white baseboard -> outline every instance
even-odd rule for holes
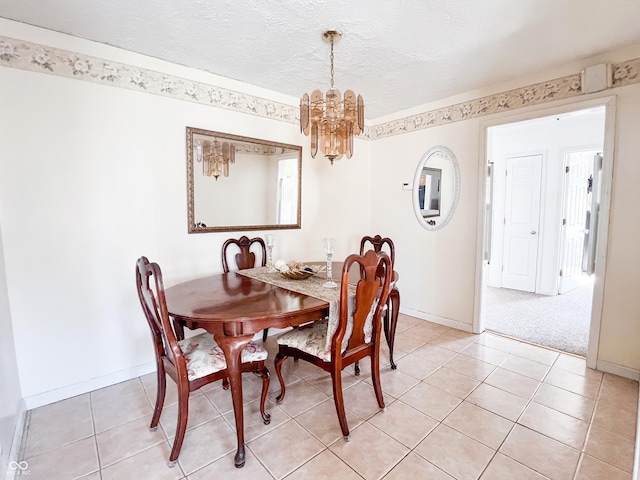
[[[442,325],[472,333],[472,324],[468,324],[443,317],[438,316],[429,314],[423,312],[402,307],[400,307],[400,313],[418,318]]]
[[[24,399],[19,402],[18,409],[16,413],[16,424],[13,437],[12,444],[10,448],[8,459],[8,465],[15,465],[19,461],[20,451],[25,430],[26,410]],[[17,469],[8,466],[5,476],[5,480],[15,480]]]
[[[640,480],[640,396],[639,394],[638,404],[639,408],[638,409],[638,413],[637,426],[636,437],[634,458],[633,475],[633,480]]]
[[[28,397],[24,398],[26,409],[29,410],[82,394],[118,383],[150,373],[155,372],[156,368],[155,362],[145,364],[141,365],[109,374],[91,379],[71,385]]]
[[[640,381],[640,371],[627,367],[623,366],[610,362],[598,359],[596,369],[600,371],[613,374],[633,380]]]

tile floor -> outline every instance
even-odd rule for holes
[[[173,469],[166,466],[177,415],[175,386],[171,380],[160,427],[155,433],[148,430],[155,394],[155,375],[148,375],[29,411],[19,459],[28,462],[29,479],[190,479],[381,479],[394,480],[427,479],[537,480],[592,479],[631,479],[638,403],[638,382],[587,369],[582,359],[491,334],[475,335],[401,315],[396,340],[398,370],[385,366],[381,377],[387,405],[385,412],[378,409],[370,382],[368,363],[363,363],[361,377],[354,377],[350,366],[344,374],[345,397],[351,434],[350,443],[342,439],[333,403],[329,376],[311,364],[288,360],[284,365],[288,386],[285,402],[278,406],[273,402],[280,389],[274,373],[270,390],[271,425],[263,425],[258,410],[260,379],[249,374],[244,376],[247,458],[245,468],[234,469],[235,437],[230,395],[218,382],[195,393],[190,400],[189,424],[179,462]],[[273,337],[267,342],[272,362],[277,347]]]

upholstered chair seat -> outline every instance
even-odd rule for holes
[[[198,335],[179,341],[178,344],[183,352],[187,365],[188,379],[191,381],[226,369],[227,367],[223,351],[210,333],[205,332]],[[247,363],[267,360],[268,355],[267,351],[261,346],[252,341],[245,348],[242,352],[241,357],[242,363]]]

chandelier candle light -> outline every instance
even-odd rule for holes
[[[331,49],[331,71],[330,88],[324,97],[321,90],[317,89],[312,92],[310,97],[306,92],[302,97],[300,103],[300,122],[301,132],[307,135],[311,134],[311,155],[314,159],[319,149],[332,164],[334,160],[339,160],[345,153],[348,159],[353,155],[353,137],[360,134],[364,128],[364,102],[361,95],[357,95],[351,90],[346,90],[342,99],[340,91],[334,87],[334,41],[341,37],[342,33],[337,30],[328,30],[323,33],[324,38],[330,41]]]
[[[220,175],[229,176],[229,163],[235,163],[235,148],[234,143],[222,142],[215,139],[212,141],[196,141],[196,160],[203,163],[203,174],[206,176],[213,176],[217,180]]]

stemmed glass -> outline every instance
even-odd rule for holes
[[[337,284],[333,281],[332,274],[332,259],[334,251],[335,242],[335,238],[324,238],[323,243],[324,253],[326,254],[327,262],[327,281],[323,285],[324,288],[337,288]]]
[[[268,272],[272,273],[276,271],[273,265],[272,256],[273,249],[275,244],[275,235],[271,234],[266,234],[265,236],[267,252],[267,262]]]

